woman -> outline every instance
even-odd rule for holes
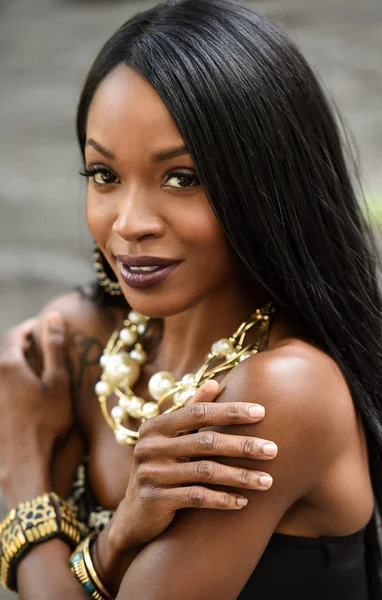
[[[336,123],[312,71],[290,41],[263,17],[229,0],[186,0],[161,4],[126,23],[105,45],[91,69],[80,100],[77,125],[88,185],[87,216],[89,228],[97,243],[96,262],[101,284],[114,295],[122,291],[123,299],[96,295],[101,305],[70,296],[51,305],[71,324],[68,344],[72,359],[72,380],[82,391],[75,407],[77,433],[67,442],[71,417],[62,351],[63,329],[57,314],[50,317],[53,333],[43,328],[43,386],[22,366],[21,349],[33,322],[12,334],[9,351],[18,367],[2,365],[2,396],[13,399],[1,439],[9,457],[1,479],[9,508],[40,493],[42,497],[10,514],[3,531],[32,527],[29,544],[8,549],[2,571],[15,576],[22,598],[132,598],[233,599],[294,597],[315,600],[380,598],[380,554],[375,523],[382,498],[379,454],[382,442],[381,307],[373,248],[346,169]],[[68,570],[69,542],[80,538],[81,526],[60,498],[46,495],[52,488],[64,493],[84,452],[81,439],[85,438],[89,457],[72,494],[82,518],[93,531],[107,528],[75,549]],[[274,483],[267,493],[259,493],[259,477],[252,486],[251,472],[263,471],[253,436],[277,442],[280,456],[268,466]],[[266,410],[266,418],[255,427],[246,406],[234,401],[254,397]],[[210,375],[220,381],[222,389],[216,404],[202,402],[217,393],[216,383],[207,383],[195,396],[196,404],[183,405]],[[58,441],[62,447],[59,482],[51,481],[50,466]],[[103,375],[95,387],[102,411],[90,393],[101,346]],[[231,434],[244,436],[241,452],[230,446]],[[95,521],[94,501],[112,512]],[[26,419],[21,399],[26,396],[34,418]],[[44,508],[50,525],[36,530]],[[13,440],[23,424],[23,444]],[[243,483],[231,493],[239,472]],[[106,261],[119,282],[111,281]],[[194,510],[221,506],[232,510]],[[229,417],[220,409],[229,403]]]

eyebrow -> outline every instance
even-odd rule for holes
[[[115,157],[114,154],[109,150],[105,148],[95,140],[91,138],[87,140],[86,145],[86,146],[90,146],[94,148],[94,149],[105,157],[109,159],[113,159],[114,161]]]
[[[180,146],[172,148],[154,153],[150,157],[151,162],[156,163],[164,162],[164,161],[172,159],[190,153],[185,145]]]
[[[190,153],[185,145],[171,148],[153,153],[150,157],[151,162],[158,163],[185,155]],[[89,138],[86,143],[86,146],[90,146],[92,147],[106,158],[115,160],[115,156],[111,151],[104,147],[98,142],[92,138]]]

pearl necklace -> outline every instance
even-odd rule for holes
[[[247,321],[243,322],[235,333],[229,338],[222,339],[214,343],[205,361],[196,373],[190,373],[178,381],[171,372],[158,372],[150,378],[148,387],[152,400],[148,401],[136,396],[133,391],[133,387],[139,379],[142,365],[148,360],[142,342],[147,335],[151,320],[134,310],[130,311],[122,329],[113,333],[105,349],[100,361],[103,370],[101,378],[95,388],[104,418],[113,431],[118,443],[122,445],[135,445],[139,438],[139,431],[126,428],[123,424],[129,417],[141,422],[159,415],[161,407],[165,402],[172,401],[172,406],[164,412],[169,413],[183,407],[189,398],[193,396],[201,385],[221,372],[229,370],[258,352],[269,329],[270,315],[274,312],[273,305],[269,304],[261,309],[257,309]],[[255,325],[259,326],[258,334],[254,342],[245,345],[246,335]],[[108,399],[114,394],[118,399],[118,404],[108,411]]]

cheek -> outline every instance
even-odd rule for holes
[[[204,261],[203,267],[209,266],[208,270],[222,270],[226,271],[232,261],[232,252],[230,248],[226,237],[214,213],[207,200],[197,206],[193,206],[178,222],[177,237],[182,241],[188,255],[187,258],[191,260],[196,268],[201,266]]]
[[[100,194],[96,195],[89,187],[87,194],[86,207],[86,219],[89,230],[92,236],[100,246],[104,246],[112,230],[112,227],[115,220],[115,216],[112,205],[105,200]]]

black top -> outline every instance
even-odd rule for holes
[[[365,560],[365,529],[352,535],[341,537],[306,538],[279,534],[274,534],[257,566],[237,600],[369,600]]]
[[[307,538],[274,533],[264,553],[237,600],[369,600],[365,561],[365,529],[352,535],[341,537]],[[111,519],[112,512],[104,509],[100,506],[91,488],[87,474],[86,462],[79,467],[70,497],[78,511],[79,518],[88,525],[90,531],[99,533]]]

